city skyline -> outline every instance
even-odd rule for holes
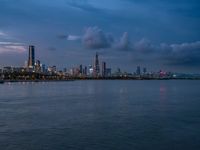
[[[28,56],[25,62],[24,66],[17,67],[15,66],[5,66],[2,68],[0,68],[0,73],[1,83],[4,83],[4,80],[10,82],[20,82],[24,81],[28,82],[33,81],[37,82],[42,81],[58,81],[81,80],[117,80],[115,79],[124,80],[167,80],[182,79],[186,79],[186,80],[190,79],[195,80],[193,79],[199,80],[200,74],[191,74],[174,72],[162,70],[156,71],[150,71],[145,67],[138,66],[134,72],[122,71],[120,67],[113,71],[113,68],[108,68],[107,63],[103,60],[99,59],[99,55],[96,51],[92,65],[86,65],[82,64],[74,66],[70,68],[66,68],[58,69],[56,65],[49,66],[40,61],[35,55],[35,45],[29,45],[28,50]]]
[[[130,72],[133,72],[137,66],[143,66],[152,70],[158,70],[162,69],[167,71],[193,73],[200,73],[200,36],[199,25],[200,5],[196,0],[170,1],[163,2],[156,0],[155,1],[149,0],[134,1],[128,0],[124,1],[118,0],[114,1],[112,0],[108,2],[103,0],[102,2],[88,0],[84,1],[59,0],[55,2],[50,2],[46,0],[38,1],[29,1],[21,0],[17,2],[14,0],[0,0],[1,7],[0,12],[0,67],[12,65],[13,66],[22,66],[27,57],[28,49],[28,45],[33,45],[37,47],[36,54],[37,58],[49,66],[55,65],[61,68],[65,67],[69,68],[78,64],[92,64],[91,58],[98,52],[106,63],[112,68],[117,69],[118,67]]]
[[[6,65],[1,68],[0,69],[0,73],[3,72],[12,73],[16,72],[39,73],[52,74],[50,73],[60,74],[60,72],[65,73],[63,74],[67,73],[67,75],[76,76],[82,76],[103,77],[113,76],[130,75],[135,75],[137,76],[151,74],[158,74],[162,73],[166,74],[169,73],[171,74],[173,72],[160,69],[161,70],[152,70],[147,72],[147,68],[144,66],[137,66],[135,70],[130,72],[128,70],[124,70],[124,68],[120,68],[116,65],[113,70],[113,68],[108,68],[108,66],[107,61],[106,63],[104,59],[99,59],[99,55],[97,51],[96,53],[91,64],[76,64],[67,68],[66,67],[62,68],[57,67],[56,64],[50,65],[52,66],[44,64],[45,60],[39,60],[37,56],[35,56],[37,48],[33,45],[29,45],[27,48],[28,50],[27,59],[24,60],[24,65],[19,66],[13,65],[9,65],[11,66]]]

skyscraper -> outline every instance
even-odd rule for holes
[[[141,75],[141,71],[140,66],[137,66],[136,74],[139,75]]]
[[[95,59],[94,66],[93,70],[94,76],[99,76],[100,70],[99,61],[98,57],[98,53],[96,53]]]
[[[81,64],[79,67],[79,74],[83,74],[83,66]]]
[[[35,64],[35,47],[31,45],[29,47],[29,53],[28,62],[28,66],[29,68],[33,68]]]
[[[87,67],[85,65],[85,68],[83,70],[83,75],[86,75],[87,77]]]
[[[102,77],[105,77],[106,75],[106,62],[102,62]]]
[[[147,73],[147,69],[145,68],[143,68],[143,74],[146,74]]]

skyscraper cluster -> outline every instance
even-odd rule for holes
[[[101,66],[101,62],[100,62],[98,53],[97,52],[94,58],[93,63],[93,64],[88,66],[87,68],[87,66],[83,66],[82,64],[77,67],[72,68],[69,70],[69,74],[73,76],[77,76],[81,77],[81,76],[98,77],[104,77],[111,76],[111,68],[107,68],[106,64],[107,63],[103,61]],[[67,69],[65,69],[65,72],[67,72]]]
[[[44,72],[45,70],[45,65],[43,64],[41,64],[40,60],[35,60],[35,46],[31,45],[29,47],[28,59],[27,64],[25,64],[26,69],[29,71],[34,72],[39,72],[37,73],[41,72]]]
[[[40,62],[39,60],[35,60],[35,46],[31,45],[29,47],[28,62],[26,66],[29,72],[46,73],[50,74],[50,75],[54,74],[58,74],[58,73],[67,75],[71,76],[80,77],[84,77],[88,76],[93,77],[108,77],[112,76],[112,72],[111,68],[107,68],[107,65],[105,61],[100,62],[98,53],[96,53],[93,62],[93,64],[88,66],[83,66],[82,64],[77,67],[72,68],[68,70],[66,67],[63,71],[57,71],[57,67],[54,65],[55,66],[50,66],[45,69],[45,65]],[[136,75],[140,76],[142,73],[142,72],[140,66],[138,66],[136,70]],[[122,73],[121,72],[119,68],[118,71],[114,74],[117,76],[121,76],[124,74]],[[146,68],[144,68],[143,71],[143,73],[146,73]]]
[[[62,70],[58,70],[58,69],[55,65],[51,66],[49,66],[46,68],[44,64],[42,64],[40,60],[35,59],[35,46],[31,45],[30,44],[28,51],[28,59],[26,64],[24,68],[22,67],[16,68],[18,67],[12,67],[10,66],[4,67],[3,71],[9,73],[15,72],[19,72],[40,73],[48,75],[57,75],[75,77],[92,77],[96,78],[103,77],[103,78],[108,77],[158,77],[165,77],[167,73],[166,73],[162,71],[157,72],[149,73],[146,68],[142,68],[139,66],[137,66],[136,71],[133,73],[121,72],[121,68],[118,68],[116,72],[112,73],[112,72],[111,68],[107,68],[107,63],[104,61],[100,61],[99,59],[99,55],[100,54],[96,53],[91,65],[85,65],[87,66],[82,65],[82,64],[76,67],[74,67],[70,69],[65,68]]]
[[[99,56],[98,53],[96,53],[93,67],[93,77],[101,77],[99,76],[104,77],[112,76],[111,75],[111,68],[107,68],[106,63],[107,62],[103,61],[101,67],[100,66]]]

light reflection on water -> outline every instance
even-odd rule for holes
[[[199,127],[200,125],[200,94],[199,96],[200,81],[76,81],[74,82],[59,82],[15,83],[6,83],[0,86],[0,147],[4,150],[18,150],[27,149],[31,150],[42,149],[54,150],[55,149],[100,149],[108,149],[199,149],[200,133]]]

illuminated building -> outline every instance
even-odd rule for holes
[[[35,71],[37,72],[41,72],[41,64],[39,60],[37,60],[35,64]]]
[[[52,66],[48,67],[48,69],[47,69],[49,73],[56,73],[57,71],[57,70],[56,66],[54,66],[50,67]]]
[[[90,76],[93,75],[93,71],[94,73],[93,68],[90,64],[89,69],[89,74]]]
[[[41,72],[43,73],[47,72],[45,65],[46,64],[40,64]]]

